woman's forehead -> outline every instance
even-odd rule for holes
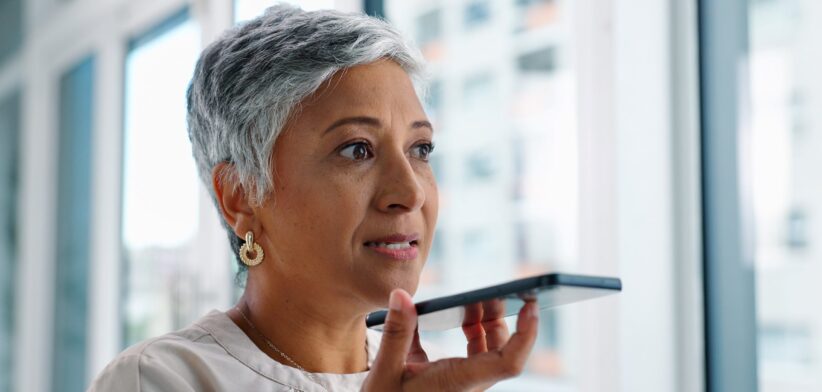
[[[356,116],[379,117],[381,112],[389,112],[394,115],[422,117],[414,120],[425,120],[423,109],[410,78],[403,68],[392,61],[386,60],[348,68],[339,72],[331,78],[314,94],[306,100],[298,116],[327,121],[336,121],[340,118]]]
[[[406,93],[409,88],[413,91],[413,84],[410,77],[400,65],[390,60],[382,60],[372,63],[359,65],[343,69],[337,72],[324,83],[313,95],[314,101],[341,95],[362,99],[372,95],[391,93]]]

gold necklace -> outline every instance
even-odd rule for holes
[[[283,358],[287,360],[288,362],[301,371],[313,382],[322,387],[324,390],[329,391],[329,388],[318,380],[314,374],[306,370],[290,357],[277,347],[260,331],[256,327],[239,307],[235,305],[235,310],[237,310],[248,325],[266,344],[270,348],[279,354]],[[368,362],[368,350],[367,339],[366,342],[365,347],[366,359]]]

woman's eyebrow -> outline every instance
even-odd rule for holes
[[[323,133],[324,136],[336,128],[345,125],[352,124],[365,125],[373,127],[381,127],[381,122],[377,119],[372,117],[362,116],[358,116],[354,117],[348,117],[340,119],[331,124]]]
[[[331,124],[323,133],[323,136],[336,128],[345,125],[354,124],[363,125],[380,128],[383,124],[376,118],[365,116],[357,116],[353,117],[348,117],[340,119]],[[428,120],[420,120],[418,121],[414,121],[411,125],[411,129],[427,128],[433,132],[433,126]]]
[[[432,125],[429,121],[425,120],[422,120],[418,121],[414,121],[411,126],[412,129],[427,128],[433,133],[434,129]]]

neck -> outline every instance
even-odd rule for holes
[[[287,282],[280,281],[267,284],[259,284],[250,275],[246,289],[237,306],[248,318],[258,333],[236,311],[228,312],[231,318],[261,350],[277,361],[288,366],[295,366],[289,360],[268,346],[261,334],[306,371],[313,372],[342,374],[360,372],[367,370],[366,333],[364,314],[350,312],[353,307],[339,302],[339,297],[333,299],[316,292],[312,292],[305,287],[289,289]]]

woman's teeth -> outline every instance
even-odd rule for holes
[[[369,243],[369,246],[384,248],[395,250],[402,249],[406,249],[412,247],[412,246],[409,242],[395,243],[387,243],[383,242],[377,243],[371,242],[373,243]]]

